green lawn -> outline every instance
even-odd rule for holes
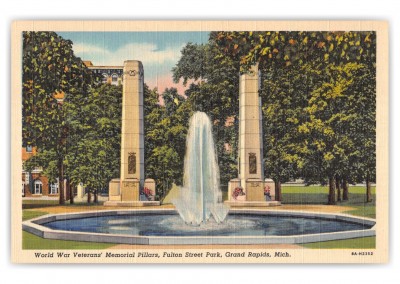
[[[22,203],[22,208],[25,209],[41,208],[43,207],[54,206],[59,204],[59,201],[57,200],[43,200],[37,199],[39,200],[23,200]]]
[[[37,211],[23,210],[23,218],[22,216],[23,221],[31,219],[44,215],[49,214],[46,212]]]
[[[343,240],[339,240],[322,242],[304,244],[300,245],[306,248],[317,249],[371,249],[375,249],[376,247],[376,238],[374,237],[365,237],[363,238],[359,238]]]
[[[282,204],[327,204],[328,194],[328,186],[282,186]],[[359,206],[365,204],[366,198],[365,187],[353,186],[349,188],[349,200],[345,201],[338,202],[337,206],[338,205],[353,206]],[[375,206],[375,187],[372,187],[372,194],[373,202],[366,204],[368,206]]]
[[[362,206],[351,206],[355,208],[354,210],[345,211],[345,213],[358,216],[364,217],[376,219],[376,210],[375,206],[364,205],[366,206],[360,205]]]
[[[34,250],[49,249],[47,250],[56,249],[106,249],[115,245],[111,243],[102,243],[86,242],[70,241],[58,240],[44,239],[30,233],[24,231],[22,236],[23,240],[23,249],[27,250],[31,250],[36,249]]]
[[[22,208],[25,209],[44,208],[44,207],[55,206],[59,205],[59,201],[57,200],[43,200],[37,199],[39,200],[23,200],[22,203]],[[75,202],[74,204],[70,204],[67,200],[64,205],[67,206],[83,206],[81,205],[88,206],[96,206],[101,205],[105,202],[99,200],[96,204],[92,201],[89,205],[87,202]]]
[[[328,187],[326,186],[313,186],[315,185],[307,186],[292,186],[282,185],[282,189],[283,193],[293,193],[312,194],[321,193],[328,194]],[[364,196],[366,192],[366,188],[362,186],[349,186],[349,192],[355,194],[364,194]],[[375,186],[371,187],[372,194],[375,194],[376,190]]]

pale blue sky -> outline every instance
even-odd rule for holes
[[[121,66],[125,60],[130,59],[139,60],[143,62],[145,73],[145,81],[151,88],[158,87],[159,91],[163,91],[167,87],[177,87],[181,90],[183,89],[172,83],[172,74],[171,70],[180,58],[180,51],[188,42],[197,43],[207,43],[210,32],[58,32],[63,38],[72,40],[75,54],[83,59],[92,61],[94,65],[114,65]]]

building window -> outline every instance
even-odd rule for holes
[[[103,76],[102,81],[103,84],[106,84],[108,81],[108,74],[107,73],[103,73],[102,76]]]
[[[58,183],[53,183],[51,184],[50,185],[50,194],[58,194]]]
[[[112,81],[113,83],[117,83],[118,79],[118,75],[114,73],[113,75],[112,73]]]
[[[36,180],[34,183],[34,194],[42,194],[42,187],[43,185],[41,181],[40,180]]]
[[[30,174],[31,173],[27,172],[25,174],[25,184],[28,184],[29,186],[30,180]]]
[[[26,147],[26,151],[27,153],[31,153],[32,151],[32,145],[27,145]]]

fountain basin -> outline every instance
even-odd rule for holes
[[[23,222],[23,230],[47,239],[52,239],[129,244],[162,245],[188,244],[195,245],[218,244],[295,244],[364,237],[375,236],[375,220],[342,214],[315,213],[295,211],[271,211],[252,209],[230,210],[225,222],[218,224],[212,220],[199,226],[188,225],[183,222],[176,211],[172,209],[146,209],[144,210],[118,210],[48,215]]]

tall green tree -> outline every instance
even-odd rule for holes
[[[79,102],[69,104],[65,106],[70,115],[66,120],[71,127],[66,162],[71,183],[75,186],[81,182],[89,189],[89,192],[94,194],[94,200],[96,203],[99,190],[107,188],[110,180],[115,177],[119,176],[120,166],[121,117],[122,113],[122,86],[115,86],[107,84],[102,84],[92,89],[86,98]]]
[[[309,89],[310,79],[303,70],[290,66],[283,68],[276,67],[274,62],[265,67],[261,70],[262,78],[262,87],[260,91],[260,95],[262,99],[264,158],[264,166],[265,176],[272,178],[275,183],[275,196],[276,200],[282,200],[281,184],[295,178],[300,177],[299,173],[299,169],[303,168],[303,162],[301,158],[302,149],[298,147],[300,140],[298,136],[298,127],[305,119],[303,108],[307,106],[307,98],[309,94]]]
[[[363,67],[359,64],[353,63],[348,63],[342,66],[331,65],[327,70],[325,79],[311,92],[311,96],[308,102],[308,106],[304,109],[308,116],[306,120],[299,127],[300,134],[304,134],[304,139],[301,146],[307,150],[304,154],[305,166],[306,169],[314,165],[318,169],[317,174],[327,177],[329,181],[329,189],[328,204],[336,204],[335,189],[340,189],[340,178],[350,170],[351,164],[349,164],[357,154],[355,143],[351,135],[355,132],[350,127],[350,122],[358,116],[358,112],[350,111],[349,107],[354,104],[354,85],[358,83],[357,78],[354,78],[355,72]],[[313,171],[306,174],[313,175]]]
[[[249,31],[235,32],[217,32],[215,38],[217,43],[221,50],[231,57],[240,62],[242,71],[249,69],[250,66],[257,62],[262,66],[274,62],[284,66],[314,62],[314,63],[331,64],[337,65],[352,62],[364,63],[371,67],[375,64],[376,56],[376,34],[372,31],[326,32],[310,31],[312,32],[292,31],[261,31],[253,32]]]
[[[348,112],[355,114],[353,118],[349,121],[349,137],[354,143],[355,150],[354,155],[350,157],[349,170],[352,176],[343,175],[344,185],[350,181],[357,182],[366,182],[366,202],[372,202],[371,182],[376,182],[376,70],[369,68],[367,64],[362,64],[358,69],[353,71],[353,77],[356,82],[349,93],[351,101],[347,108]]]
[[[59,204],[65,203],[64,191],[64,167],[67,150],[67,143],[70,127],[66,121],[67,114],[63,107],[63,102],[56,99],[65,95],[64,102],[76,95],[83,95],[88,92],[91,82],[91,76],[89,71],[83,63],[81,59],[75,56],[72,49],[72,41],[64,39],[53,32],[29,32],[23,32],[22,97],[23,130],[22,128],[23,146],[31,145],[37,147],[38,156],[37,160],[44,169],[53,167],[54,163],[58,173],[59,187]]]
[[[185,151],[186,137],[190,112],[184,98],[180,96],[175,88],[166,89],[161,95],[164,105],[158,104],[159,96],[156,90],[145,90],[145,137],[146,141],[145,154],[145,158],[146,177],[156,178],[156,186],[160,191],[161,199],[167,194],[173,183],[178,184],[182,184],[183,180],[183,168]]]
[[[340,189],[341,179],[346,200],[348,181],[362,178],[367,184],[367,200],[370,200],[370,177],[374,178],[375,162],[375,68],[376,38],[375,32],[217,32],[216,42],[225,55],[241,63],[241,71],[245,71],[253,64],[258,62],[262,70],[266,72],[262,92],[263,100],[268,102],[268,106],[264,106],[264,121],[273,125],[265,125],[268,136],[265,148],[267,152],[266,162],[273,160],[265,169],[271,168],[275,181],[291,175],[287,170],[297,169],[293,175],[316,181],[329,180],[330,192],[328,199],[329,204],[335,204],[335,188]]]

